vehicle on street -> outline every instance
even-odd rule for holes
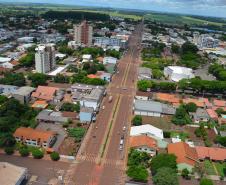
[[[112,96],[109,96],[108,102],[111,103],[113,98]]]

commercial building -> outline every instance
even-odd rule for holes
[[[94,45],[97,46],[105,48],[110,47],[114,47],[125,48],[127,43],[127,41],[117,38],[113,37],[95,37],[94,40]]]
[[[17,142],[20,142],[30,146],[41,147],[47,148],[52,147],[56,140],[56,134],[55,132],[47,131],[38,130],[31,128],[20,127],[14,132],[14,136]]]
[[[164,74],[166,78],[168,78],[173,81],[177,82],[183,79],[190,79],[195,77],[193,73],[192,69],[184,67],[176,66],[169,66],[164,68]]]
[[[198,39],[198,43],[197,43],[199,48],[214,48],[218,47],[219,43],[219,40],[218,39],[214,39],[214,38],[207,34],[204,34],[200,35]]]
[[[53,44],[41,44],[36,48],[35,59],[35,68],[37,72],[42,73],[47,73],[55,69],[56,65],[55,56],[55,45]]]
[[[20,101],[21,104],[25,104],[29,103],[29,100],[30,102],[32,92],[36,91],[35,90],[35,88],[27,86],[22,86],[24,87],[21,87],[14,92],[12,94],[13,97],[19,101]]]
[[[117,62],[117,58],[111,57],[104,57],[103,62],[104,66],[106,64],[116,64]]]
[[[27,168],[20,167],[9,163],[7,162],[0,162],[0,184],[3,185],[22,185],[26,180],[28,177],[28,172]]]
[[[82,123],[87,122],[91,122],[94,114],[94,109],[91,107],[81,107],[79,115],[80,120]]]
[[[83,44],[87,46],[91,46],[92,45],[93,33],[93,27],[86,22],[88,21],[84,21],[80,24],[76,25],[74,25],[74,41],[79,44]]]
[[[134,102],[134,109],[133,107],[134,113],[135,115],[150,116],[157,117],[161,117],[163,115],[174,115],[176,111],[175,108],[169,105],[154,101],[144,100],[135,99]]]
[[[79,102],[81,106],[93,108],[96,111],[99,107],[102,100],[104,94],[105,88],[101,86],[97,86],[82,84],[75,84],[71,86],[72,98],[73,101],[75,102]]]

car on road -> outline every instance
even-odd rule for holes
[[[124,90],[127,90],[127,88],[125,87],[121,88]]]
[[[125,125],[123,128],[123,131],[127,130],[126,129]]]

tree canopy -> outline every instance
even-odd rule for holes
[[[154,185],[179,185],[179,183],[177,175],[175,171],[171,168],[165,167],[163,167],[158,169],[156,174],[154,175],[153,180]]]

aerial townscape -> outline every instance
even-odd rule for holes
[[[205,6],[208,10],[212,5],[214,9],[206,13],[200,7],[200,14],[195,11],[195,3],[204,3],[204,1],[196,0],[188,2],[182,0],[164,1],[152,0],[148,1],[114,1],[122,6],[115,7],[113,2],[108,4],[104,1],[88,0],[76,5],[56,1],[44,3],[46,1],[4,2],[0,1],[0,185],[226,185],[226,12],[221,11],[221,6],[226,11],[226,2],[218,0],[209,0]],[[163,9],[148,9],[148,4],[164,3],[170,7],[173,2],[184,6],[191,6],[191,12],[173,12],[163,13]],[[139,4],[144,5],[129,5],[128,2]],[[96,6],[90,5],[96,1]]]

